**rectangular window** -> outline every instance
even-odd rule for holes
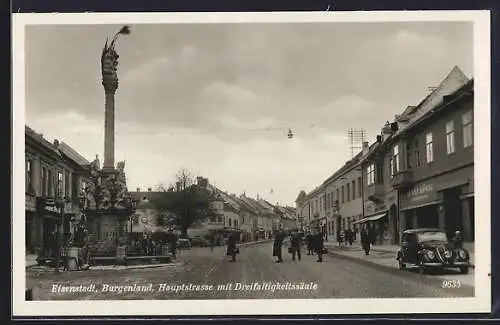
[[[376,167],[375,175],[374,180],[374,181],[379,184],[383,184],[383,168],[382,164],[378,164],[377,162]]]
[[[42,196],[47,196],[48,189],[47,178],[47,171],[45,167],[42,167],[41,180],[42,187],[41,191]]]
[[[339,193],[339,189],[337,187],[336,192],[336,201],[339,201],[340,199]]]
[[[47,196],[54,196],[54,182],[52,170],[47,170]]]
[[[361,177],[358,177],[358,197],[361,197],[362,195],[362,189],[363,183],[362,185]]]
[[[418,140],[415,140],[414,143],[414,149],[415,163],[415,167],[417,168],[421,166],[420,150]]]
[[[347,195],[347,202],[351,201],[350,200],[350,192],[351,194],[350,189],[350,183],[347,183],[346,187]]]
[[[26,192],[30,192],[32,189],[32,164],[31,160],[27,159],[26,159],[25,163],[26,163],[25,169],[26,185],[25,183],[26,188],[25,190]]]
[[[473,137],[472,122],[473,124],[472,117],[472,111],[469,111],[462,116],[463,137],[463,143],[464,149],[473,145]]]
[[[64,194],[64,175],[62,172],[58,172],[57,174],[56,195],[57,196],[63,196]]]
[[[71,181],[69,172],[66,172],[65,175],[65,196],[69,198],[70,196],[71,198]]]
[[[411,169],[412,167],[412,161],[411,152],[412,154],[411,142],[408,141],[406,144],[406,165],[407,169]]]
[[[393,148],[394,166],[394,174],[398,173],[400,169],[400,158],[399,149],[399,145],[397,145]]]
[[[454,122],[453,120],[446,123],[446,140],[447,150],[447,154],[453,154],[455,151],[455,129]]]
[[[394,173],[394,169],[393,158],[390,158],[389,161],[389,174],[391,178],[393,177]]]
[[[353,180],[352,183],[352,199],[354,200],[356,197],[356,187],[355,180]]]
[[[427,163],[430,163],[434,161],[433,150],[433,140],[432,133],[427,133],[426,136],[426,159]]]
[[[370,185],[374,184],[375,180],[375,174],[374,176],[375,170],[374,164],[372,164],[367,167],[367,185]]]
[[[342,185],[341,189],[342,203],[345,203],[345,197],[344,186]]]

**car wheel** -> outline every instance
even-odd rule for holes
[[[403,260],[399,259],[398,260],[398,266],[399,270],[404,270],[406,267],[405,263],[401,261]]]
[[[469,267],[460,267],[460,273],[463,274],[468,274],[469,272]]]

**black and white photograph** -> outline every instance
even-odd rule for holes
[[[490,311],[490,90],[489,11],[392,12],[325,12],[320,13],[20,14],[13,14],[14,108],[13,255],[14,315],[93,315],[343,314],[477,312]]]

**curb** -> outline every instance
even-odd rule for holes
[[[397,252],[387,249],[381,249],[376,247],[372,247],[370,251],[384,253],[391,253],[396,255],[397,253]],[[362,249],[359,247],[355,247],[353,248],[347,249],[347,251],[358,251],[362,252]],[[329,246],[325,245],[329,250],[329,252],[337,249],[337,246],[333,246],[327,247]],[[471,262],[470,267],[473,269],[475,269],[475,262],[473,265]],[[339,255],[341,254],[337,254],[335,255]]]

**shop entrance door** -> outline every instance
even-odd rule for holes
[[[448,189],[443,191],[444,204],[445,224],[445,228],[448,238],[452,239],[456,230],[463,231],[462,212],[462,203],[460,199],[461,190],[458,186],[457,188]]]

